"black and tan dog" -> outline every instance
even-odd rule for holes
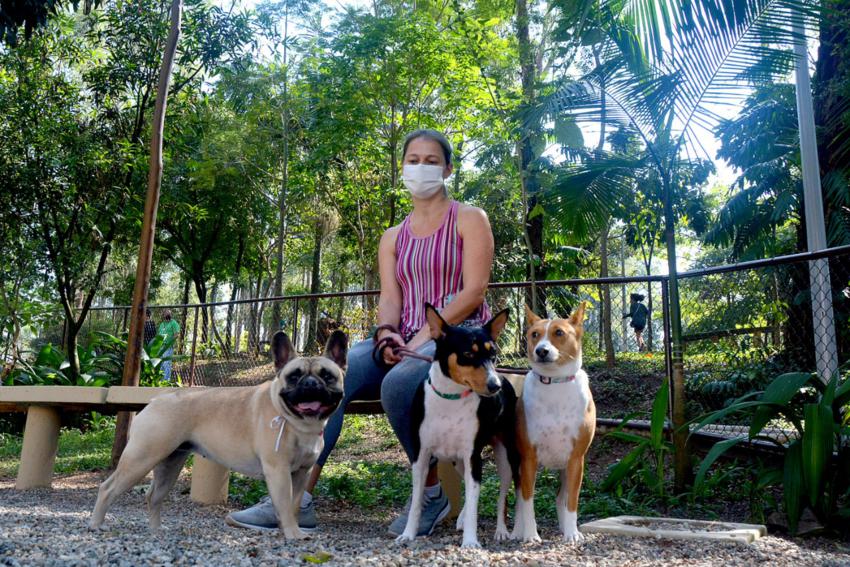
[[[464,478],[465,492],[465,506],[458,518],[457,528],[463,530],[462,546],[468,548],[480,547],[477,535],[478,498],[482,476],[482,450],[487,445],[493,445],[501,482],[496,539],[507,539],[504,502],[511,480],[517,480],[519,460],[515,439],[515,416],[516,396],[510,383],[501,379],[495,370],[496,341],[507,323],[508,310],[502,311],[481,327],[472,328],[451,326],[439,315],[433,306],[426,304],[426,314],[431,335],[437,346],[428,380],[420,385],[411,408],[416,458],[412,464],[413,490],[407,525],[397,541],[412,541],[417,535],[425,481],[431,457],[455,461]]]
[[[151,530],[159,529],[162,502],[174,484],[185,461],[192,451],[235,471],[265,480],[280,521],[281,534],[289,540],[307,537],[297,524],[297,512],[308,475],[323,446],[322,433],[327,419],[336,409],[343,396],[343,380],[348,341],[344,333],[336,330],[329,339],[322,357],[297,357],[286,333],[278,332],[273,338],[272,347],[277,373],[275,379],[257,386],[180,391],[155,398],[132,422],[128,443],[114,473],[101,484],[91,520],[91,528],[100,528],[108,509],[115,499],[141,480],[153,469],[154,475],[147,497]]]

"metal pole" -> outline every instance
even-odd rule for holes
[[[197,339],[199,314],[199,306],[196,306],[194,312],[194,321],[192,341],[191,355],[190,359],[189,382],[190,387],[194,386],[195,372]]]
[[[793,16],[793,33],[797,36],[794,47],[796,61],[795,66],[796,97],[803,177],[805,219],[809,252],[818,251],[827,247],[813,106],[808,64],[807,46],[802,15],[795,9]],[[809,261],[809,274],[811,290],[811,302],[817,371],[822,381],[828,381],[838,369],[838,362],[831,288],[829,264],[827,259]]]

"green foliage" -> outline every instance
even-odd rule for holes
[[[721,121],[715,130],[722,145],[717,155],[743,171],[729,192],[729,198],[717,214],[716,222],[706,235],[706,242],[719,247],[731,247],[731,258],[744,260],[790,252],[775,235],[792,221],[798,222],[802,197],[800,163],[794,87],[788,84],[758,86],[748,98],[736,119]]]
[[[47,385],[84,386],[104,387],[121,384],[127,340],[102,332],[96,332],[87,346],[78,346],[78,358],[80,362],[80,374],[74,379],[68,371],[70,364],[64,352],[51,344],[44,345],[31,362],[19,360],[19,366],[6,377],[4,385]],[[161,335],[157,335],[152,341],[144,346],[141,365],[140,386],[175,386],[163,379],[162,363],[168,360],[174,360],[178,357],[165,354],[172,345],[174,339],[166,339]]]
[[[60,433],[54,471],[59,474],[67,474],[86,471],[107,469],[111,461],[111,450],[115,432],[115,418],[102,416],[92,412],[84,428],[63,428]],[[0,434],[0,477],[14,477],[17,473],[23,441],[22,437]]]
[[[635,445],[627,455],[611,466],[609,473],[600,488],[605,491],[612,491],[621,497],[628,481],[642,484],[651,494],[660,499],[665,498],[665,458],[672,450],[672,444],[665,436],[664,430],[667,420],[669,393],[668,383],[663,381],[654,400],[650,420],[650,428],[648,436],[623,431],[635,414],[623,420],[619,427],[606,435]]]
[[[747,436],[730,439],[715,446],[704,459],[697,474],[695,489],[700,488],[710,467],[728,450],[743,441],[757,439],[775,443],[786,450],[782,468],[770,472],[771,483],[781,481],[783,493],[783,506],[792,533],[796,532],[801,515],[806,508],[810,508],[824,525],[840,528],[850,507],[850,475],[850,430],[848,416],[850,412],[850,380],[842,379],[838,373],[826,384],[815,375],[806,373],[788,373],[776,377],[763,392],[755,392],[742,397],[722,410],[709,414],[698,420],[694,432],[733,413],[744,413],[750,417],[750,428]],[[773,421],[780,418],[791,425],[796,434],[786,447],[762,431]]]

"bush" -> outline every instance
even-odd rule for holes
[[[127,348],[127,339],[98,331],[93,333],[87,346],[78,346],[78,356],[80,363],[80,374],[75,380],[69,373],[70,364],[66,355],[61,349],[51,344],[44,345],[38,352],[32,361],[19,360],[16,367],[4,380],[4,385],[54,385],[102,387],[121,384],[124,359]],[[165,340],[163,336],[158,335],[143,348],[140,381],[140,386],[169,386],[174,385],[163,380],[162,363],[177,357],[165,357],[166,351],[172,346],[173,340]]]
[[[838,373],[826,384],[812,373],[787,373],[776,377],[763,392],[747,394],[725,408],[707,415],[700,420],[694,431],[734,413],[747,414],[750,424],[748,435],[723,441],[714,446],[702,463],[696,477],[695,488],[699,489],[713,463],[728,450],[741,442],[755,439],[773,442],[784,449],[784,466],[766,472],[762,477],[783,488],[783,506],[791,532],[795,534],[800,519],[805,509],[810,509],[823,525],[846,529],[847,520],[850,516],[850,380],[841,380]],[[769,436],[763,435],[764,428],[774,419],[779,417],[791,424],[797,435],[787,446]]]

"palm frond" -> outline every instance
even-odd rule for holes
[[[542,203],[560,229],[571,236],[576,241],[584,240],[600,229],[623,202],[632,192],[636,174],[644,165],[646,160],[614,155],[606,155],[587,162],[562,169],[556,177],[551,187],[542,194]]]

